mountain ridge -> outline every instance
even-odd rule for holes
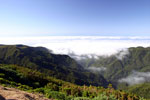
[[[55,54],[51,53],[48,49],[41,47],[33,47],[22,45],[1,45],[0,48],[0,63],[5,64],[15,64],[17,65],[26,67],[31,68],[35,70],[40,70],[40,71],[56,78],[81,85],[85,85],[83,84],[90,85],[97,85],[95,86],[101,85],[105,87],[108,85],[108,82],[104,79],[102,75],[97,75],[90,72],[86,70],[81,66],[73,59],[67,55],[63,55]]]
[[[94,69],[98,69],[101,71],[94,72],[96,71],[93,71],[94,73],[98,73],[104,76],[104,78],[110,81],[117,87],[119,84],[124,82],[125,83],[130,81],[126,79],[129,79],[130,77],[134,80],[135,79],[140,79],[140,77],[142,77],[141,81],[146,79],[145,83],[150,77],[143,73],[150,72],[150,47],[145,47],[138,46],[140,47],[131,47],[125,50],[123,50],[117,53],[110,56],[100,56],[97,58],[96,59],[92,58],[82,59],[78,61],[81,65],[83,65],[85,69],[96,68]],[[127,83],[126,85],[131,85]],[[103,69],[105,69],[106,70],[101,70]],[[122,82],[120,81],[123,80]],[[150,80],[149,81],[147,82],[150,82]],[[91,71],[92,72],[92,69]],[[135,76],[136,75],[138,76]],[[136,83],[136,80],[135,81]]]

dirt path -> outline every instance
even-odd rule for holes
[[[13,88],[9,88],[0,86],[0,100],[51,100],[53,99],[48,99],[43,97],[42,95],[30,93],[23,91]]]

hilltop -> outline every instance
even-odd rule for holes
[[[89,85],[93,85],[98,86],[98,85],[106,87],[108,84],[108,83],[104,78],[102,75],[97,75],[90,72],[86,70],[81,66],[73,59],[67,55],[63,55],[55,54],[52,53],[47,49],[43,47],[31,47],[23,45],[0,45],[0,63],[3,64],[15,64],[21,66],[22,66],[33,69],[33,70],[37,70],[41,72],[46,74],[46,75],[55,77],[55,78],[70,82],[80,85],[85,85],[83,84]]]

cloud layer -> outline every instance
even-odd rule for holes
[[[86,68],[91,71],[98,72],[105,71],[107,69],[104,67],[96,67],[93,66]]]
[[[69,54],[74,53],[77,55],[110,55],[116,53],[121,50],[126,48],[133,47],[141,46],[145,47],[149,46],[150,42],[150,37],[123,37],[115,36],[117,37],[99,36],[51,36],[47,37],[18,37],[10,38],[4,37],[6,38],[0,38],[0,43],[3,44],[23,44],[33,46],[42,46],[46,47],[50,49],[55,53],[64,54]]]
[[[124,49],[122,50],[116,54],[115,55],[117,59],[121,60],[126,57],[126,56],[130,54],[128,49]]]
[[[133,73],[125,78],[120,79],[119,82],[124,82],[130,84],[128,85],[132,85],[146,82],[150,82],[150,72],[141,72],[133,71]]]

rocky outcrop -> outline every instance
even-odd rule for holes
[[[43,97],[43,95],[38,94],[30,93],[23,91],[13,88],[9,88],[0,86],[0,100],[54,100],[52,99],[48,99]]]

